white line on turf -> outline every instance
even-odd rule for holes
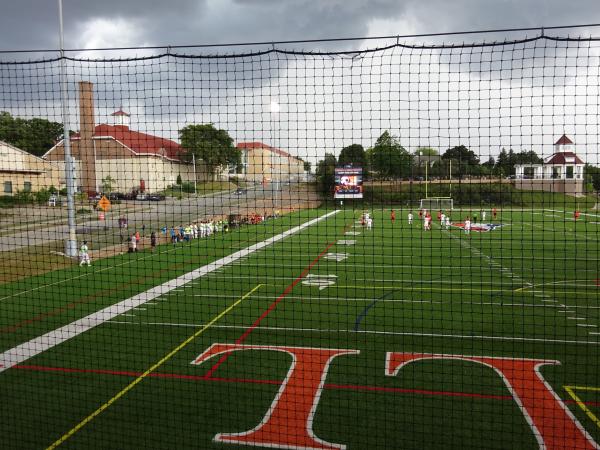
[[[0,372],[9,368],[60,344],[80,334],[106,322],[143,304],[190,282],[243,257],[263,249],[323,220],[327,219],[339,211],[333,211],[308,221],[301,225],[297,226],[277,235],[194,270],[106,308],[12,348],[0,354]]]
[[[292,332],[341,333],[376,335],[405,336],[430,337],[466,339],[498,340],[503,341],[539,342],[546,343],[576,344],[595,345],[600,345],[600,341],[587,341],[564,339],[533,338],[513,336],[468,335],[436,333],[399,332],[387,331],[365,330],[343,329],[330,329],[308,328],[261,326],[261,330],[266,330]],[[177,323],[145,322],[131,322],[111,320],[111,324],[163,326],[178,327],[199,327],[204,326],[201,324]],[[213,325],[214,328],[235,329],[247,329],[247,326],[241,325]]]

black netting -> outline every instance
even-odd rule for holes
[[[293,448],[297,449],[484,448],[596,448],[600,433],[600,305],[599,118],[600,47],[597,40],[539,37],[501,43],[420,45],[397,43],[366,51],[295,51],[276,48],[218,55],[191,48],[157,54],[150,49],[112,51],[110,57],[92,50],[28,59],[20,53],[0,60],[0,419],[3,448]]]

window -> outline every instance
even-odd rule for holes
[[[28,181],[26,181],[24,182],[24,186],[23,188],[24,192],[31,192],[32,190],[32,183]]]
[[[4,193],[7,194],[12,194],[12,182],[10,181],[5,181],[4,184]]]
[[[566,169],[566,178],[568,179],[572,179],[574,176],[574,167],[572,166],[567,166]]]

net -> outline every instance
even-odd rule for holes
[[[408,42],[368,41],[377,48],[341,50],[278,48],[228,48],[215,55],[200,49],[81,51],[57,59],[55,54],[3,53],[0,66],[0,369],[2,448],[349,448],[593,448],[600,439],[599,311],[600,173],[598,161],[599,40],[544,36],[513,40],[508,36],[495,42],[413,44]]]
[[[426,209],[430,211],[435,210],[453,210],[453,198],[433,198],[429,197],[431,198],[420,199],[419,209]]]

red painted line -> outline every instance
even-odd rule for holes
[[[333,241],[327,245],[325,249],[305,268],[303,270],[300,275],[293,280],[277,298],[261,315],[259,318],[254,321],[235,342],[235,344],[240,344],[248,337],[250,333],[256,329],[263,319],[267,317],[277,306],[294,288],[308,273],[312,267],[314,267],[321,258],[337,241]],[[206,372],[205,377],[210,378],[215,371],[226,361],[230,354],[231,353],[226,353]]]
[[[328,383],[323,386],[326,389],[352,391],[360,391],[390,393],[407,394],[414,394],[430,396],[455,397],[498,400],[503,401],[513,401],[512,395],[500,395],[431,390],[387,387],[360,385],[349,385]],[[149,378],[170,379],[178,379],[182,380],[248,384],[270,385],[281,386],[281,380],[274,380],[239,378],[211,377],[196,375],[189,375],[183,374],[154,372],[148,375]],[[37,365],[17,365],[12,367],[14,369],[70,374],[74,373],[95,374],[103,375],[124,376],[136,378],[143,374],[142,372],[120,371],[101,369],[85,369],[41,366]],[[583,403],[589,406],[600,407],[600,401],[587,401]],[[564,403],[571,404],[575,404],[575,401],[566,399]]]

